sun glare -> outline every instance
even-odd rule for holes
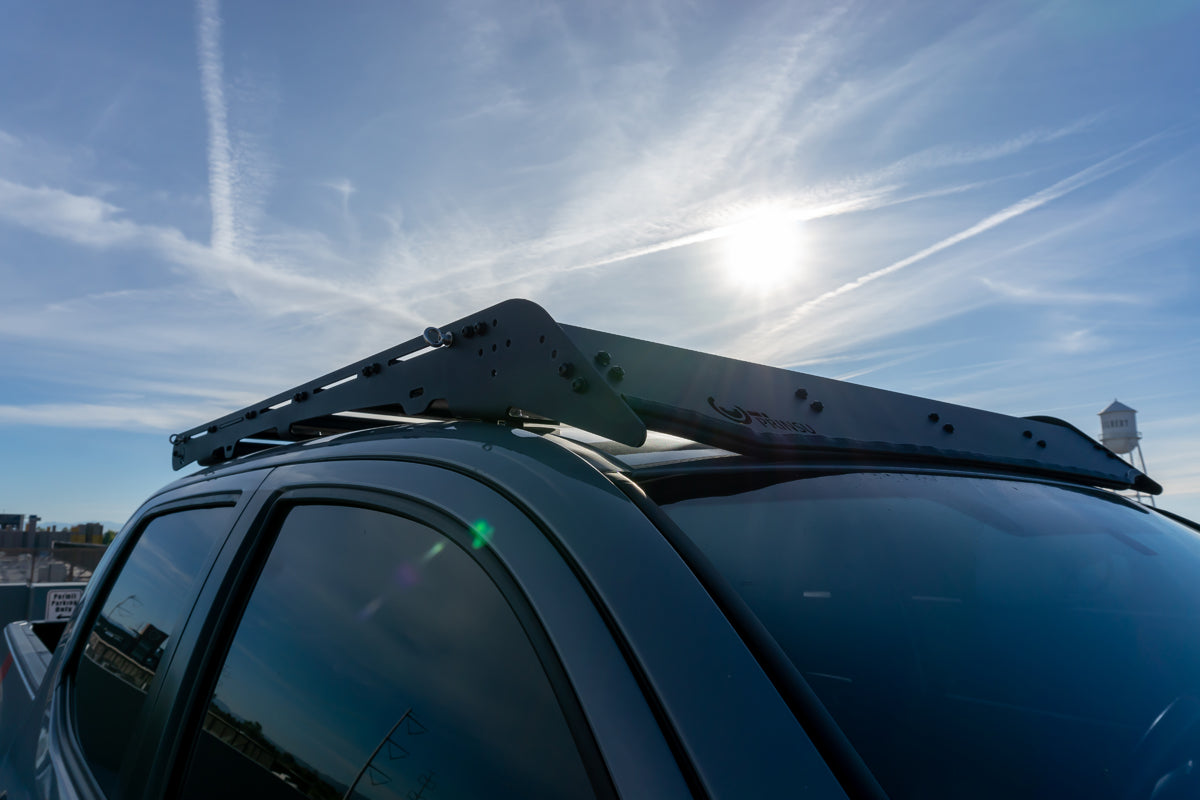
[[[724,267],[727,276],[732,283],[742,290],[761,294],[776,290],[794,278],[798,272],[802,246],[801,235],[802,223],[790,209],[770,209],[758,213],[731,227],[729,235],[724,238]]]

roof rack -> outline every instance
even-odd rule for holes
[[[1048,476],[1080,484],[1160,494],[1161,486],[1089,437],[1059,419],[1013,417],[558,323],[541,307],[527,300],[509,300],[403,343],[233,413],[171,437],[175,470],[194,462],[208,466],[277,444],[379,425],[380,421],[346,416],[346,412],[486,420],[522,425],[536,416],[562,422],[634,447],[643,444],[648,427],[754,457],[774,459],[825,454],[979,466]]]

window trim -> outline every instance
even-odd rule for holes
[[[337,506],[371,510],[412,520],[450,540],[481,569],[496,588],[528,639],[560,710],[597,800],[616,800],[618,793],[581,703],[551,639],[515,575],[490,548],[471,548],[473,535],[464,523],[437,506],[397,491],[375,488],[352,487],[334,482],[287,487],[272,492],[257,513],[254,522],[238,544],[235,563],[219,586],[218,601],[212,606],[188,671],[187,685],[181,689],[175,736],[165,777],[165,796],[177,797],[182,790],[207,707],[245,611],[283,525],[292,510],[301,506]],[[507,498],[497,495],[497,502],[510,502]]]
[[[70,624],[72,629],[64,632],[62,642],[71,641],[59,671],[60,676],[54,689],[55,701],[51,714],[54,718],[56,754],[69,774],[77,791],[86,792],[97,798],[108,797],[97,781],[78,734],[75,674],[87,643],[85,632],[90,632],[121,573],[147,528],[156,520],[175,513],[218,508],[229,508],[233,510],[229,523],[217,534],[218,542],[206,559],[185,604],[185,612],[180,622],[180,633],[187,625],[203,588],[224,544],[237,523],[240,507],[252,493],[239,489],[203,493],[165,501],[150,507],[130,522],[130,534],[119,538],[120,548],[105,567],[103,576],[86,607]],[[124,755],[118,774],[117,784],[120,795],[129,794],[131,781],[130,768],[139,750],[147,727],[154,716],[158,698],[166,675],[171,669],[180,641],[177,633],[165,653],[162,663],[147,689],[147,696],[134,724],[135,743]]]

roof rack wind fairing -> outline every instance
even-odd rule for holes
[[[509,300],[376,354],[243,409],[171,437],[175,470],[194,462],[208,466],[276,444],[379,425],[380,421],[343,416],[347,412],[486,420],[521,425],[535,415],[574,426],[633,447],[642,444],[649,428],[746,455],[774,459],[828,455],[848,455],[997,468],[1048,476],[1080,484],[1159,494],[1160,485],[1066,422],[1044,417],[1018,418],[558,323],[541,307],[527,300]]]

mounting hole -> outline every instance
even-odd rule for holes
[[[496,369],[492,369],[491,371],[491,375],[493,378],[497,377],[498,373]]]
[[[505,345],[507,347],[511,347],[511,340],[506,340]]]
[[[545,337],[544,335],[540,335],[538,339],[539,344],[544,344],[545,342]]]
[[[550,356],[552,359],[557,358],[557,351],[555,348],[553,351],[552,349]]]
[[[495,344],[494,343],[491,347],[492,352],[496,352],[497,350],[497,345]]]
[[[493,319],[492,322],[492,327],[497,327],[498,325],[498,321],[497,319]]]

